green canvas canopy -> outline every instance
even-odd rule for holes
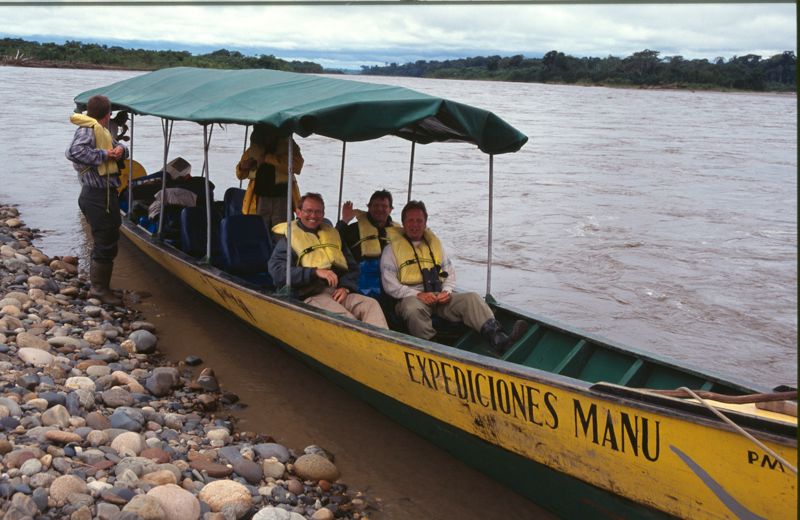
[[[135,114],[156,116],[172,120],[182,120],[200,123],[263,124],[276,128],[282,134],[294,133],[304,137],[317,134],[348,142],[368,140],[388,135],[394,135],[420,143],[459,141],[476,144],[483,153],[498,154],[518,151],[528,140],[526,136],[491,112],[467,105],[400,87],[264,69],[232,70],[190,68],[181,67],[158,70],[81,93],[74,100],[79,110],[84,110],[89,97],[99,94],[107,96],[115,110],[127,110]]]

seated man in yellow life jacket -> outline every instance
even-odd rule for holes
[[[383,248],[390,242],[387,236],[387,228],[393,226],[400,227],[398,223],[393,222],[390,214],[393,208],[393,199],[391,193],[386,190],[377,190],[371,196],[367,205],[368,211],[354,210],[352,201],[346,201],[342,209],[342,217],[335,227],[359,264],[360,272],[358,287],[360,293],[378,298],[381,294],[380,271],[380,259]],[[357,222],[350,223],[354,216]]]
[[[388,328],[384,315],[377,300],[357,293],[358,265],[347,247],[343,243],[337,230],[324,221],[324,201],[318,193],[307,193],[301,197],[296,219],[289,223],[284,222],[273,227],[273,233],[284,236],[276,243],[268,264],[269,273],[277,287],[286,286],[286,268],[287,254],[291,254],[290,282],[298,296],[307,304],[371,324],[377,327]],[[291,226],[291,252],[286,237],[288,226]]]
[[[524,334],[528,327],[527,323],[521,319],[516,322],[510,335],[505,332],[484,300],[476,292],[453,293],[456,281],[454,268],[439,240],[427,226],[428,213],[422,201],[410,201],[401,212],[402,230],[389,229],[390,246],[384,249],[381,259],[381,269],[383,288],[386,293],[399,301],[394,309],[406,323],[411,335],[430,340],[437,333],[432,324],[433,313],[449,321],[461,322],[481,334],[498,354],[502,354]]]

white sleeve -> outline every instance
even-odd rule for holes
[[[384,291],[393,298],[400,299],[410,296],[416,296],[419,291],[408,286],[401,284],[399,281],[395,256],[391,247],[387,246],[383,250],[380,263],[382,285]]]
[[[454,266],[447,255],[444,246],[442,246],[442,270],[449,274],[443,281],[443,286],[442,290],[451,293],[455,290],[456,284],[456,274]]]

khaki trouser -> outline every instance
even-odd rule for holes
[[[398,314],[406,323],[410,333],[415,336],[425,339],[432,339],[437,331],[433,328],[431,318],[433,313],[447,320],[463,323],[475,331],[480,332],[483,325],[489,320],[494,318],[490,308],[478,294],[473,292],[452,294],[449,302],[445,304],[426,305],[415,296],[406,297],[399,301],[395,309]]]
[[[382,310],[377,300],[357,293],[349,293],[341,304],[337,302],[332,298],[333,288],[328,287],[323,292],[307,298],[303,301],[308,304],[331,312],[349,317],[382,328],[389,328]]]
[[[287,199],[285,195],[276,197],[264,196],[258,196],[257,200],[256,213],[261,216],[264,221],[267,230],[271,232],[273,226],[279,223],[286,222]]]

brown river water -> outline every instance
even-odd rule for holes
[[[795,95],[616,89],[529,84],[367,77],[359,80],[396,84],[492,110],[531,138],[520,153],[496,156],[492,294],[501,301],[631,346],[738,379],[768,386],[797,383],[797,101]],[[381,518],[532,518],[546,515],[531,503],[476,472],[348,394],[212,304],[198,298],[124,241],[114,278],[116,285],[144,294],[139,307],[157,326],[162,352],[175,362],[193,353],[216,371],[223,386],[242,397],[241,428],[266,433],[296,450],[314,442],[335,453],[345,482],[381,500]],[[0,67],[0,202],[18,204],[27,224],[47,232],[38,244],[49,255],[86,254],[86,238],[77,206],[78,183],[63,154],[74,131],[67,119],[77,93],[138,74],[131,72]],[[486,292],[487,158],[471,146],[459,144],[417,146],[412,197],[425,200],[431,214],[429,222],[452,252],[461,288]],[[387,188],[395,194],[398,210],[406,196],[411,145],[400,139],[347,144],[343,197],[363,206],[374,189]],[[319,191],[327,198],[329,218],[335,217],[342,144],[318,136],[299,140],[306,163],[299,181],[302,191]],[[209,169],[217,200],[236,180],[232,171],[244,144],[244,128],[230,126],[213,130]],[[163,154],[160,121],[142,116],[135,121],[135,157],[149,171],[159,170]],[[202,128],[193,123],[175,123],[170,157],[184,156],[199,176],[202,166]]]

